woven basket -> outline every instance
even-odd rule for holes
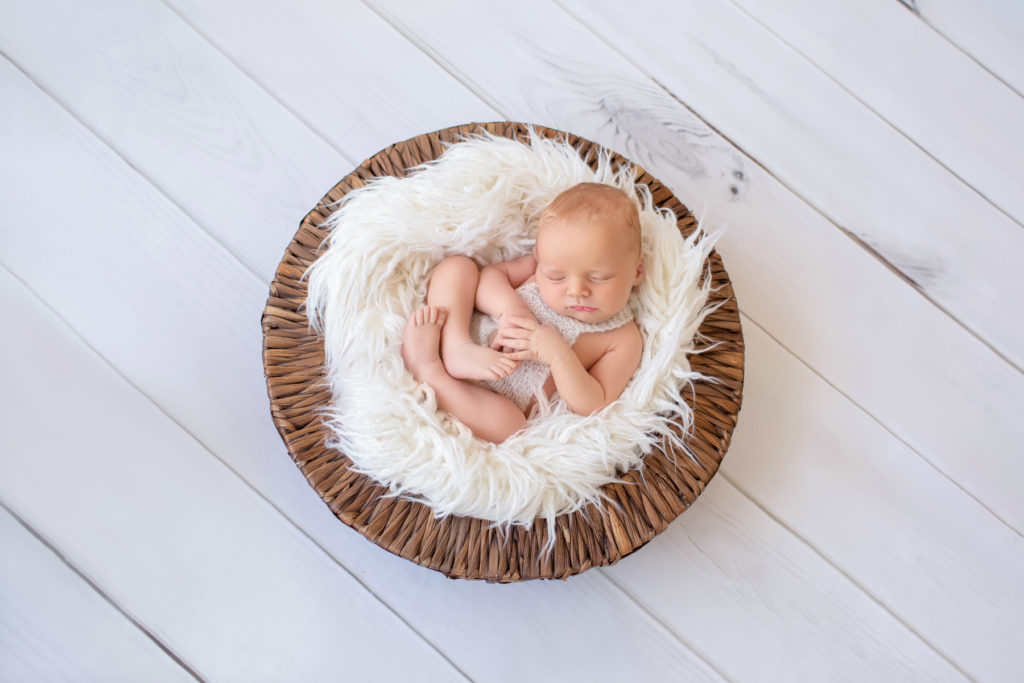
[[[318,411],[332,402],[324,362],[323,339],[311,331],[303,308],[308,288],[302,276],[316,258],[328,234],[323,227],[333,203],[374,176],[406,176],[407,169],[440,156],[446,143],[483,129],[495,135],[526,141],[526,124],[501,122],[459,126],[423,135],[390,146],[371,157],[336,185],[303,220],[276,272],[262,320],[264,336],[263,359],[273,419],[291,455],[307,479],[339,519],[388,551],[452,577],[503,582],[540,578],[566,578],[594,566],[611,565],[644,545],[696,500],[717,469],[730,441],[741,404],[744,354],[740,320],[731,284],[716,251],[709,258],[713,289],[708,303],[725,302],[704,320],[699,332],[708,340],[720,342],[714,349],[689,357],[693,369],[718,380],[698,382],[688,400],[695,413],[694,429],[687,442],[700,464],[681,453],[655,451],[645,458],[643,471],[630,471],[602,490],[622,507],[593,505],[557,518],[553,552],[541,554],[547,540],[546,524],[540,521],[530,529],[516,526],[504,533],[480,519],[458,516],[435,519],[432,508],[420,502],[382,497],[388,489],[350,468],[351,460],[343,453],[324,446],[329,433]],[[675,211],[682,234],[689,235],[697,226],[691,212],[658,181],[637,166],[637,182],[647,184],[657,205]],[[568,140],[595,167],[599,146],[580,137],[534,125],[537,134]],[[613,153],[615,167],[627,161]]]

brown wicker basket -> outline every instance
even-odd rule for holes
[[[740,319],[730,280],[716,251],[710,255],[711,303],[725,302],[704,320],[699,333],[719,345],[690,359],[692,368],[719,381],[697,383],[688,401],[695,412],[694,430],[687,442],[700,464],[681,454],[656,451],[646,457],[643,471],[632,471],[602,489],[622,507],[592,505],[557,519],[553,552],[541,554],[548,537],[545,522],[528,529],[516,526],[504,534],[483,519],[455,516],[435,520],[432,508],[419,502],[382,496],[387,488],[350,469],[349,457],[324,445],[328,434],[318,410],[331,402],[324,363],[323,339],[311,331],[303,307],[308,289],[302,276],[315,259],[328,233],[322,227],[335,202],[373,176],[404,176],[411,167],[441,156],[445,143],[481,130],[512,139],[526,139],[526,124],[499,122],[458,126],[423,135],[390,146],[371,157],[336,185],[304,219],[277,270],[262,320],[264,336],[263,359],[273,419],[291,455],[310,483],[339,519],[388,551],[452,577],[504,582],[538,578],[566,578],[594,566],[610,565],[644,545],[696,500],[716,471],[727,449],[741,404],[744,353]],[[680,230],[688,236],[697,226],[693,215],[658,181],[637,166],[637,181],[647,184],[657,205],[674,210]],[[599,146],[581,137],[534,125],[536,133],[567,140],[595,165]],[[616,166],[627,160],[612,154]]]

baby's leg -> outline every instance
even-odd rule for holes
[[[471,259],[461,256],[445,258],[433,271],[428,287],[427,305],[444,307],[449,314],[441,335],[441,357],[448,374],[457,379],[490,380],[499,379],[509,375],[518,367],[518,363],[499,351],[476,344],[469,335],[470,321],[473,312],[479,273],[477,266]]]
[[[525,426],[525,416],[509,399],[479,386],[454,378],[447,373],[439,355],[439,345],[442,329],[445,325],[446,311],[438,307],[427,305],[417,311],[408,322],[403,337],[402,353],[406,366],[417,381],[424,382],[433,387],[439,407],[462,421],[477,437],[496,443],[500,443]]]

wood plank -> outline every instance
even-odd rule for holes
[[[744,307],[854,398],[991,506],[993,497],[1000,499],[995,509],[1019,529],[1024,528],[1024,513],[1007,478],[999,475],[1002,467],[1016,467],[1013,460],[999,456],[1018,439],[1004,431],[1013,409],[1024,397],[1024,389],[1012,378],[1003,377],[1007,367],[979,345],[950,327],[944,317],[915,300],[871,263],[829,274],[821,272],[821,262],[847,264],[857,253],[836,236],[819,237],[829,225],[741,157],[710,130],[653,89],[619,73],[621,66],[601,65],[634,100],[655,111],[651,118],[592,83],[597,75],[591,72],[537,76],[554,70],[531,49],[495,65],[480,60],[476,54],[511,54],[511,47],[486,41],[454,56],[435,50],[432,55],[470,84],[501,83],[481,94],[489,101],[497,103],[506,117],[563,125],[635,155],[664,179],[670,174],[676,187],[695,188],[679,194],[698,207],[709,195],[725,209],[720,215],[735,227],[737,220],[750,224],[743,237],[743,263],[736,264],[739,236],[722,245],[739,280]],[[286,52],[272,52],[267,46],[290,44],[304,34],[282,19],[280,8],[248,13],[247,31],[237,31],[223,6],[198,3],[185,6],[188,16],[239,59],[255,65],[266,59],[275,67],[259,77],[277,91],[303,79],[307,69],[323,84],[341,64],[326,58],[290,70]],[[845,361],[875,344],[878,329],[886,329],[895,348],[888,354],[873,354],[871,374]],[[970,360],[945,371],[954,378],[933,391],[934,368],[945,365],[947,356]],[[605,135],[609,124],[593,117],[594,101],[605,102],[622,135]],[[806,256],[795,268],[786,262],[764,263],[763,253]],[[329,110],[309,111],[314,126],[327,130],[331,125]],[[569,114],[548,103],[555,102],[572,107],[569,94],[592,88]],[[449,50],[456,50],[474,36],[447,37]],[[313,28],[317,43],[327,42],[327,22]],[[976,467],[975,452],[997,460],[992,467]],[[718,178],[728,178],[743,196],[733,197]],[[847,320],[833,310],[845,305],[859,314]],[[808,319],[807,310],[831,316],[820,324]],[[908,376],[913,379],[893,388],[891,376]],[[381,147],[392,139],[378,138],[363,148]],[[516,26],[519,35],[527,36],[538,27]],[[649,130],[659,121],[668,121],[668,131]],[[761,213],[764,202],[775,206],[774,216]],[[964,422],[980,425],[971,433],[959,428]],[[691,148],[679,147],[680,135],[688,136]],[[769,184],[768,198],[760,192],[759,181]],[[511,24],[515,18],[502,16],[496,26]],[[827,244],[821,257],[815,258],[823,241]],[[595,55],[598,48],[588,46],[585,53]],[[432,6],[443,17],[443,7]],[[558,45],[554,35],[547,45]],[[281,26],[276,34],[268,26]],[[484,66],[474,73],[472,64]],[[746,279],[744,271],[757,274]]]
[[[458,64],[507,117],[565,127],[631,157],[674,190],[676,195],[714,226],[728,226],[720,246],[743,311],[828,381],[1017,530],[1024,530],[1024,507],[1015,482],[1024,481],[1024,461],[1013,456],[1024,437],[1024,426],[1016,418],[1017,406],[1024,405],[1024,381],[1014,369],[836,230],[833,224],[719,134],[583,28],[563,24],[560,11],[541,2],[528,2],[519,15],[531,21],[473,10],[476,22],[489,26],[485,42],[478,31],[464,31],[451,19],[470,10],[452,1],[429,11],[402,3],[375,3],[378,11],[442,64]],[[625,32],[617,44],[633,45]]]
[[[0,398],[0,424],[8,440],[0,456],[0,497],[125,611],[131,614],[203,678],[320,678],[342,669],[355,679],[424,677],[455,681],[464,678],[452,665],[304,535],[102,359],[5,270],[0,272],[0,295],[10,327],[21,333],[8,340],[0,365],[7,389]],[[53,429],[53,400],[75,408],[61,413],[59,429]],[[402,658],[380,656],[400,648]]]
[[[366,8],[358,4],[282,8],[262,27],[251,25],[256,13],[246,6],[202,5],[209,13],[231,11],[231,29],[252,43],[256,57],[267,54],[259,28],[304,25],[311,16],[324,11],[326,37],[321,41],[299,31],[297,41],[317,53],[297,60],[292,45],[285,46],[285,58],[270,63],[301,67],[284,80],[289,88],[275,99],[166,6],[158,2],[111,1],[99,11],[68,0],[47,0],[42,4],[25,0],[9,3],[6,22],[0,25],[0,47],[41,85],[75,110],[75,114],[133,164],[147,165],[150,179],[252,270],[269,281],[300,218],[342,177],[378,148],[367,148],[366,140],[398,140],[422,133],[432,119],[438,128],[463,122],[462,117],[493,118],[485,104],[449,78]],[[371,43],[408,62],[406,83],[366,50]],[[302,106],[325,112],[327,137],[304,124]],[[313,74],[303,67],[326,55],[336,70]],[[75,53],[74,63],[67,63],[67,52]],[[358,59],[366,68],[351,69]],[[425,117],[417,124],[413,112]],[[58,39],[65,49],[54,49]],[[256,59],[254,67],[267,66]],[[318,79],[333,84],[328,89]]]
[[[844,418],[829,415],[836,430],[820,448],[844,451],[843,444],[870,443],[879,450],[872,457],[872,467],[885,473],[887,457],[899,457],[898,472],[904,468],[928,483],[924,485],[898,475],[878,479],[865,476],[851,481],[839,480],[832,472],[843,463],[818,459],[818,449],[808,449],[800,465],[806,468],[807,485],[820,487],[812,499],[796,498],[790,503],[785,498],[791,491],[770,491],[768,480],[760,481],[755,477],[743,482],[745,488],[775,514],[777,509],[794,511],[786,521],[802,535],[814,530],[815,547],[829,557],[842,557],[839,566],[860,576],[870,591],[895,596],[886,583],[902,585],[899,577],[916,577],[919,571],[918,561],[899,554],[876,558],[857,559],[860,541],[854,536],[828,534],[814,529],[819,524],[845,527],[855,521],[853,510],[835,510],[830,502],[852,495],[870,501],[874,523],[865,526],[865,533],[883,536],[893,547],[922,533],[927,538],[947,539],[948,520],[936,509],[937,501],[944,505],[954,500],[957,513],[968,516],[977,526],[967,531],[957,530],[958,539],[970,543],[978,529],[986,529],[985,536],[969,570],[958,562],[952,565],[957,578],[947,575],[941,579],[946,592],[954,593],[974,584],[979,576],[986,576],[992,567],[999,567],[1004,559],[1001,543],[990,543],[991,539],[1007,540],[1011,548],[1019,548],[1019,535],[1003,526],[961,491],[957,485],[938,475],[900,442],[844,401]],[[727,248],[737,242],[728,243],[723,249],[732,273],[738,278],[766,269],[756,262],[775,259],[780,269],[757,282],[751,279],[749,288],[738,287],[741,303],[748,309],[747,294],[755,290],[759,294],[801,276],[792,273],[794,259],[808,258],[798,266],[806,265],[814,278],[803,287],[787,288],[797,306],[814,312],[821,319],[775,316],[770,331],[775,336],[784,336],[791,323],[800,334],[809,332],[821,335],[821,342],[856,350],[842,341],[842,334],[851,330],[853,320],[859,324],[861,348],[870,348],[878,327],[873,306],[884,307],[895,298],[896,304],[885,321],[897,324],[899,333],[906,333],[910,340],[886,339],[887,343],[897,342],[901,348],[871,355],[866,360],[872,364],[885,363],[890,352],[896,359],[892,374],[870,375],[880,394],[901,390],[893,386],[892,377],[900,377],[901,383],[922,379],[940,394],[949,390],[937,382],[935,368],[943,368],[941,382],[947,382],[948,348],[938,344],[938,352],[922,360],[921,356],[936,344],[934,335],[930,340],[914,330],[923,326],[945,342],[950,339],[975,353],[966,363],[985,353],[983,348],[921,302],[895,279],[889,279],[877,265],[856,252],[842,251],[850,245],[833,231],[824,231],[837,239],[831,242],[818,237],[809,245],[807,233],[786,237],[786,225],[800,226],[800,222],[774,220],[766,226],[759,207],[779,208],[806,221],[809,213],[790,198],[762,176],[751,178],[744,166],[744,182],[756,183],[765,194],[755,196],[751,206],[733,212],[750,226],[742,237],[755,237],[756,243],[746,246],[750,253],[737,271]],[[641,86],[629,81],[622,66],[614,72],[598,46],[572,35],[562,25],[552,30],[552,35],[543,35],[541,27],[555,25],[554,18],[544,14],[540,6],[530,6],[525,12],[537,26],[527,42],[523,27],[512,22],[507,35],[498,31],[489,32],[488,40],[498,58],[471,73],[473,82],[489,88],[487,96],[514,106],[528,90],[535,99],[544,100],[543,88],[557,89],[566,108],[575,106],[584,111],[595,111],[598,102],[625,101],[623,93],[609,92],[608,83],[628,82],[631,92],[641,91]],[[962,642],[930,624],[936,608],[933,596],[918,593],[902,597],[896,608],[900,613],[910,613],[909,621],[930,639],[942,637],[942,646],[981,670],[988,666],[1005,666],[1005,640],[999,639],[998,616],[991,600],[977,605],[947,605],[953,622],[966,611],[985,625],[984,634],[997,634],[991,646],[1004,656],[992,665],[963,643],[986,637],[970,630],[956,634],[968,640]],[[442,12],[436,21],[408,5],[396,8],[388,4],[386,16],[400,24],[400,29],[444,63],[471,64],[460,43],[449,31],[452,22]],[[969,481],[971,471],[991,466],[992,483],[1006,475],[1004,463],[1012,468],[1014,441],[1010,439],[992,456],[972,442],[977,432],[957,435],[970,448],[956,455],[962,459],[962,468],[956,474]],[[1009,411],[1008,405],[1021,405],[1018,376],[991,354],[987,362],[996,370],[982,379],[966,377],[962,380],[975,396],[987,393],[992,382],[1017,385],[1013,390],[1018,399],[1000,408]],[[700,174],[720,178],[727,175],[728,163],[735,163],[735,156],[729,156],[715,168],[711,164],[713,146],[705,143],[689,153],[701,161]],[[590,62],[577,68],[591,78],[567,76],[559,83],[556,69],[544,70],[544,63],[567,64],[570,55],[586,55]],[[890,519],[891,503],[875,493],[881,486],[889,496],[910,496],[918,507],[913,518],[905,511],[894,520]],[[865,354],[843,354],[823,348],[814,356],[831,358],[833,369],[847,365],[851,374],[863,374],[863,364],[852,363],[848,360]],[[926,390],[916,386],[908,390],[915,401],[898,412],[931,410],[942,398],[933,399]],[[962,397],[954,397],[949,406],[952,432],[962,431]],[[804,430],[804,420],[814,420],[803,415],[791,416],[780,425],[789,432],[799,434]],[[1001,440],[1008,436],[1006,425],[1014,422],[1010,412],[1005,412],[1005,421],[991,423],[992,431]],[[537,45],[563,46],[565,53],[545,53],[542,59],[530,59]],[[941,562],[945,545],[945,540],[922,554],[932,562]],[[573,104],[570,87],[581,82],[591,84],[591,90],[576,95],[580,101]],[[1003,575],[998,584],[1016,594],[1014,575]],[[921,421],[920,435],[937,428],[932,419]],[[511,92],[500,87],[500,83],[520,83],[522,90]],[[794,396],[772,397],[774,401],[803,401],[798,393]],[[789,387],[791,380],[787,375],[775,378],[779,385]],[[1003,500],[1013,505],[1011,488],[1005,488]],[[630,111],[636,121],[645,121],[640,112]],[[855,265],[844,273],[835,271],[849,263]],[[633,129],[641,137],[644,133],[643,126],[639,124]],[[639,154],[645,153],[635,138],[633,143]],[[993,458],[980,468],[977,461],[988,457]],[[535,80],[528,80],[531,70],[538,73]],[[922,485],[923,494],[915,493],[914,486]],[[880,562],[874,568],[863,563],[869,561]],[[648,152],[647,156],[659,161],[658,154]],[[598,73],[606,74],[604,82],[599,81]],[[836,294],[847,298],[835,303]],[[1000,409],[983,400],[987,408]],[[767,460],[766,466],[776,465],[775,461]],[[710,137],[710,131],[701,131],[705,137]],[[821,297],[820,305],[811,296]],[[652,169],[659,176],[666,175],[656,169]],[[553,40],[556,29],[560,38]],[[825,384],[815,383],[820,390]]]
[[[12,681],[47,680],[110,680],[193,681],[193,676],[24,527],[6,509],[0,508],[0,628],[0,678]]]
[[[980,680],[1019,680],[1024,674],[1024,662],[1016,654],[1024,629],[1024,538],[1002,524],[869,416],[852,408],[843,396],[823,382],[796,357],[782,349],[756,325],[743,320],[747,359],[742,418],[722,467],[728,479],[816,549],[972,676]]]
[[[1020,94],[1024,95],[1024,43],[1020,40],[1024,33],[1024,8],[1020,3],[1001,0],[979,0],[969,3],[962,3],[955,0],[903,0],[917,16],[957,47],[977,61]]]
[[[626,9],[609,3],[570,3],[571,11],[612,45],[632,45],[627,57],[845,231],[910,279],[919,290],[1019,367],[1024,367],[1024,327],[1005,311],[1005,301],[1024,298],[1024,280],[1016,275],[1024,250],[1024,230],[827,77],[730,3],[681,2],[666,10],[650,2]],[[661,15],[658,22],[645,21],[652,13]]]
[[[729,680],[920,680],[939,681],[970,680],[934,652],[900,622],[781,525],[770,519],[724,477],[715,478],[693,507],[641,552],[629,557],[608,571],[609,576],[691,641],[694,647],[719,663]],[[767,658],[764,652],[777,652],[781,655]],[[859,634],[854,641],[846,635],[854,631]]]
[[[394,35],[390,28],[359,1],[329,2],[314,0],[260,3],[259,8],[241,0],[228,0],[212,3],[196,0],[166,0],[184,18],[350,160],[361,161],[390,144],[426,132],[472,121],[493,120],[493,109],[472,93],[460,87],[414,46]]]
[[[739,0],[735,3],[871,109],[1020,224],[1024,222],[1024,158],[1018,151],[1024,148],[1024,99],[898,4],[888,0],[832,3],[827,12],[808,0],[780,4],[763,0]],[[971,5],[971,13],[984,11],[976,5]]]
[[[470,663],[456,662],[471,676],[499,670],[512,672],[509,677],[537,671],[537,659],[525,661],[507,643],[546,640],[548,650],[559,659],[550,666],[565,667],[565,661],[579,661],[595,650],[621,653],[613,661],[600,661],[600,670],[612,677],[616,672],[667,677],[681,669],[700,671],[699,665],[647,618],[638,619],[636,607],[596,573],[583,575],[566,586],[548,584],[507,587],[455,584],[388,555],[349,535],[338,538],[337,523],[327,524],[330,515],[312,515],[302,525],[352,567],[373,590],[392,599],[397,594],[419,606],[419,612],[402,613],[425,632],[440,632],[450,657],[471,659]],[[124,222],[107,208],[97,212],[96,225],[90,226],[90,241],[98,244],[85,254],[118,281],[135,272],[174,273],[179,280],[149,284],[157,275],[138,278],[137,293],[121,302],[136,321],[134,329],[114,328],[117,337],[127,337],[140,362],[126,356],[123,361],[143,376],[147,389],[175,408],[175,414],[201,412],[213,413],[196,433],[207,444],[217,440],[214,429],[223,427],[224,415],[208,406],[232,405],[231,412],[266,411],[261,397],[245,389],[245,379],[202,381],[190,374],[191,381],[204,386],[207,400],[194,409],[182,406],[186,402],[195,403],[188,394],[180,397],[165,388],[169,378],[146,368],[160,363],[188,372],[193,358],[210,352],[211,347],[226,346],[242,357],[245,346],[229,340],[245,335],[233,329],[235,317],[228,312],[245,302],[225,301],[219,317],[229,329],[220,341],[212,336],[193,338],[197,330],[188,320],[198,312],[153,303],[162,291],[175,291],[182,300],[203,300],[206,307],[220,306],[218,293],[228,288],[215,286],[204,298],[199,294],[207,285],[195,273],[236,268],[232,263],[217,264],[216,245],[190,244],[196,241],[182,225],[175,225],[175,238],[159,251],[134,244],[127,253],[144,262],[139,267],[116,255],[103,257],[131,238],[120,226]],[[111,292],[112,287],[68,258],[49,264],[31,256],[39,251],[31,236],[17,235],[30,243],[10,251],[19,253],[26,273],[35,274],[34,286],[44,288],[47,295],[99,349],[117,351],[119,341],[111,341],[109,326],[92,324],[92,316],[76,313],[84,308],[74,292],[65,292],[44,273],[64,271],[85,279],[94,298],[97,291]],[[264,428],[230,434],[224,449],[238,469],[257,481],[268,481],[265,489],[277,493],[287,488],[277,480],[298,479],[273,468],[285,459],[281,447],[269,448]],[[155,318],[168,327],[167,341],[153,350],[140,343]],[[160,230],[160,201],[149,208],[151,233]],[[281,495],[272,497],[283,510],[302,506]],[[258,461],[248,467],[237,452],[245,450]],[[843,638],[856,642],[863,636],[844,627]],[[90,191],[103,192],[90,186],[73,197],[84,203]],[[225,357],[224,362],[244,376],[245,367]],[[65,154],[71,145],[49,131]],[[615,628],[608,628],[608,614],[614,615]],[[857,602],[865,599],[854,591],[850,599]],[[508,617],[495,624],[494,612]],[[175,248],[189,257],[174,258]],[[172,332],[178,327],[190,330],[188,334]],[[161,265],[177,261],[176,269]],[[709,612],[704,618],[715,619],[716,612]],[[765,656],[778,657],[779,652],[766,652]],[[564,624],[577,624],[567,633]],[[493,606],[484,613],[478,605]],[[800,582],[792,590],[805,590]],[[451,614],[460,615],[453,625]]]
[[[11,220],[0,226],[0,257],[123,374],[300,527],[405,620],[439,646],[467,675],[478,678],[506,675],[517,681],[585,659],[596,650],[621,653],[601,667],[609,674],[665,680],[682,667],[701,680],[719,680],[716,672],[618,589],[595,575],[581,577],[570,585],[533,583],[514,588],[454,582],[384,551],[340,524],[307,484],[289,458],[270,420],[259,357],[259,317],[266,299],[267,283],[259,280],[97,140],[63,114],[43,94],[3,62],[0,85],[11,99],[0,120],[6,153],[0,160],[0,176],[13,180],[0,185],[0,201]],[[228,604],[218,623],[249,618],[248,608]],[[182,463],[200,483],[212,476],[201,462]],[[49,206],[46,231],[21,228],[38,224],[38,206]],[[60,203],[48,202],[53,177],[63,179]],[[145,499],[123,500],[128,493],[105,492],[120,505],[147,505]],[[355,590],[327,575],[313,583],[336,586],[332,591]],[[365,647],[367,658],[394,651],[371,643]],[[91,449],[103,449],[103,439],[96,435],[83,441]],[[165,527],[153,532],[157,545],[164,534],[178,535]],[[240,502],[222,502],[235,517]],[[332,606],[339,615],[357,608]],[[119,473],[97,474],[115,482]],[[144,229],[137,228],[138,216],[146,216]],[[536,654],[522,658],[523,647]],[[314,618],[308,628],[322,628]]]
[[[160,158],[160,165],[149,165],[151,179],[166,195],[183,205],[245,265],[269,280],[288,241],[281,239],[353,164],[278,104],[163,5],[155,2],[110,2],[98,8],[61,0],[7,2],[7,20],[0,25],[0,44],[7,55],[74,110],[77,115],[133,165]]]
[[[631,654],[613,663],[602,662],[601,669],[607,673],[629,665],[624,674],[643,672],[639,667],[650,667],[649,672],[663,677],[685,666],[689,671],[699,664],[646,618],[638,618],[636,608],[613,588],[601,583],[599,573],[574,579],[568,592],[561,586],[548,586],[447,588],[450,583],[376,550],[386,559],[379,559],[364,551],[365,542],[345,546],[346,552],[336,552],[350,566],[367,558],[356,570],[366,583],[390,599],[398,592],[421,607],[403,615],[426,633],[444,632],[437,636],[454,645],[444,650],[470,675],[499,669],[528,673],[537,669],[537,661],[523,663],[517,653],[504,646],[511,639],[521,643],[528,633],[540,633],[562,658],[566,652],[592,652],[595,647]],[[145,263],[135,265],[115,256],[103,258],[104,253],[118,251],[114,246],[132,238],[124,234],[117,216],[101,215],[90,231],[90,242],[99,242],[88,255],[120,279],[137,267],[146,272],[173,271],[181,280],[152,285],[140,276],[136,296],[120,303],[130,308],[139,332],[117,328],[117,336],[139,339],[154,317],[171,330],[178,326],[186,329],[197,312],[152,303],[162,290],[173,291],[186,300],[197,299],[204,282],[193,273],[211,270],[231,271],[231,263],[218,264],[215,245],[202,246],[180,225],[175,226],[176,241],[187,258],[176,258],[169,245],[158,252],[141,242],[120,250]],[[207,402],[195,408],[182,408],[184,400],[161,388],[168,378],[152,372],[155,357],[178,368],[189,368],[188,358],[208,353],[211,347],[226,346],[242,355],[241,347],[226,340],[245,335],[228,331],[220,341],[212,337],[195,340],[169,331],[166,344],[148,354],[135,352],[141,362],[126,357],[123,361],[143,376],[143,384],[179,414],[190,411],[188,425],[200,424],[197,433],[206,444],[218,440],[209,434],[219,426],[192,416],[200,412],[210,412],[208,405],[233,405],[232,411],[243,412],[243,406],[252,406],[253,413],[266,410],[256,393],[246,391],[239,379],[209,382]],[[253,433],[233,433],[221,443],[239,469],[263,481],[273,478],[295,479],[273,469],[272,459],[284,462],[280,448],[268,450],[263,427]],[[45,289],[46,294],[98,348],[117,350],[117,342],[111,344],[109,328],[92,324],[92,317],[75,313],[82,308],[77,294],[46,283],[50,279],[36,274],[33,285]],[[317,528],[320,518],[310,514],[310,524],[303,518],[303,526],[329,547],[342,547],[331,536],[337,536],[336,525]],[[93,297],[98,289],[109,291],[109,287],[75,266],[74,261],[65,260],[49,266],[88,279]],[[34,274],[48,265],[30,256],[38,251],[31,243],[17,247],[25,272]],[[450,615],[458,608],[460,627],[469,633],[475,647],[458,649],[453,636],[465,643],[466,633],[453,632]],[[501,626],[477,608],[482,602],[499,607],[498,611],[510,617]],[[874,641],[873,633],[853,633],[844,625],[842,635],[844,642]],[[243,449],[266,456],[249,467],[235,452]],[[860,611],[865,598],[854,590],[842,598],[853,601],[852,611]],[[223,303],[225,325],[232,326],[234,317],[226,311],[239,308],[237,300]],[[159,210],[150,207],[150,232],[160,229]],[[215,293],[227,288],[220,287],[205,296],[204,306],[221,306]],[[559,635],[570,616],[580,624],[569,635]],[[616,615],[616,629],[607,628],[608,611]],[[291,502],[274,495],[275,503],[288,510]],[[624,651],[622,632],[640,634],[626,642]],[[732,618],[745,620],[749,617],[742,607]],[[280,492],[283,484],[267,484],[266,490]],[[176,261],[178,266],[174,271],[159,264]],[[882,626],[870,628],[892,629],[891,621],[883,620]],[[17,235],[15,241],[33,240],[31,236]],[[764,652],[765,657],[779,657],[779,652]],[[790,590],[806,590],[799,581]],[[705,614],[706,619],[715,619],[716,611]],[[597,633],[584,631],[592,623]],[[214,422],[224,417],[214,411]],[[80,199],[84,202],[88,192],[82,191]]]

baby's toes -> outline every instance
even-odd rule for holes
[[[507,358],[503,358],[498,360],[492,368],[492,372],[499,378],[504,378],[511,374],[517,368],[517,362]]]

